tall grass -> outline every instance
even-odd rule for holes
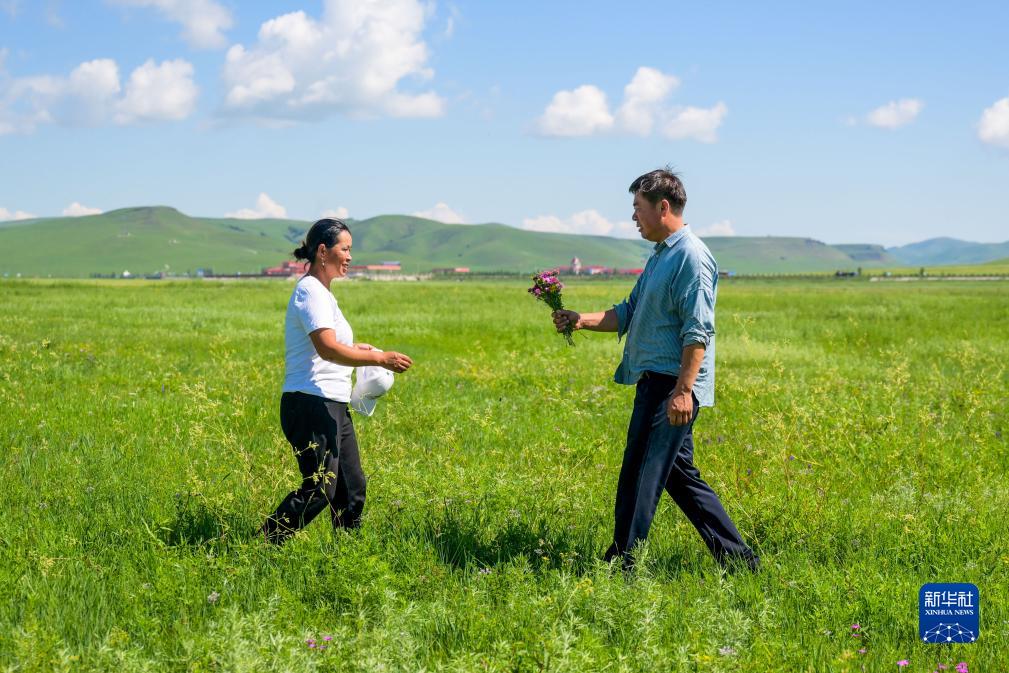
[[[363,529],[334,535],[323,517],[281,549],[263,545],[257,525],[299,478],[278,424],[278,393],[283,367],[282,320],[291,285],[279,282],[201,283],[1,282],[0,295],[0,436],[4,443],[0,513],[0,664],[8,670],[125,671],[893,671],[906,658],[915,672],[967,660],[973,671],[1005,671],[1009,661],[1009,551],[1006,547],[1009,294],[997,283],[919,284],[723,283],[718,306],[717,407],[702,411],[696,427],[698,465],[765,562],[761,574],[722,575],[675,504],[664,498],[637,570],[628,576],[599,562],[611,534],[612,502],[633,392],[610,382],[621,348],[612,335],[578,335],[575,349],[551,332],[547,311],[516,284],[340,284],[333,286],[358,340],[404,351],[416,360],[371,418],[355,418],[370,488]],[[917,588],[932,581],[972,581],[981,589],[982,635],[976,644],[941,646],[917,643]],[[575,310],[607,307],[628,292],[629,283],[575,283],[564,298]]]

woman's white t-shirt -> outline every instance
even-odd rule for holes
[[[324,328],[333,329],[338,343],[353,346],[353,330],[344,317],[333,294],[315,277],[307,275],[299,280],[292,294],[287,309],[285,323],[285,376],[283,392],[302,392],[341,402],[349,402],[351,394],[351,378],[353,367],[344,366],[325,360],[319,356],[309,336],[311,332]]]

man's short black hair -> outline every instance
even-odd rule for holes
[[[687,201],[685,190],[679,176],[668,167],[662,169],[654,170],[639,177],[633,181],[629,188],[631,194],[641,193],[644,198],[654,205],[665,199],[669,204],[672,213],[678,216],[682,215]]]

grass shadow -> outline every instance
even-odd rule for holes
[[[535,570],[565,568],[578,572],[587,570],[602,553],[593,537],[592,531],[582,530],[568,524],[559,516],[540,515],[534,518],[525,517],[513,510],[501,517],[502,512],[483,503],[468,508],[446,507],[441,516],[430,519],[413,528],[418,535],[435,549],[440,562],[458,569],[487,568],[521,557],[528,559]]]
[[[258,526],[247,517],[219,506],[215,506],[199,493],[176,493],[174,511],[170,520],[158,526],[156,535],[165,545],[177,547],[246,542],[261,535]]]

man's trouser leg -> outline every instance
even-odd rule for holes
[[[614,540],[605,558],[623,555],[625,565],[630,563],[629,554],[637,542],[646,538],[663,489],[667,489],[698,531],[718,561],[723,562],[732,556],[752,557],[752,553],[742,540],[716,495],[702,479],[692,460],[693,449],[692,427],[698,413],[698,404],[695,397],[692,420],[685,426],[674,426],[669,423],[667,412],[668,399],[676,383],[675,377],[649,373],[638,382],[636,394],[616,496]]]

